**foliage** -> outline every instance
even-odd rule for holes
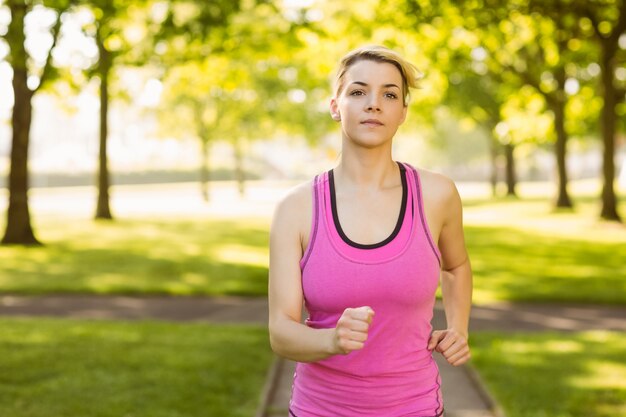
[[[528,333],[473,333],[471,339],[473,357],[472,362],[509,417],[612,417],[626,414],[626,367],[623,360],[623,353],[626,349],[626,334],[604,331],[593,332],[532,334]]]
[[[244,6],[233,18],[229,26],[224,29],[224,39],[219,48],[209,54],[200,55],[182,65],[171,67],[165,79],[165,98],[162,108],[164,119],[167,134],[169,126],[177,126],[180,135],[181,125],[174,119],[179,115],[190,121],[195,120],[184,133],[209,141],[216,139],[231,141],[242,139],[264,139],[288,133],[307,137],[313,141],[324,133],[324,124],[317,110],[320,98],[318,87],[308,75],[306,65],[294,58],[300,45],[295,33],[297,28],[269,4]],[[260,20],[266,24],[259,25]]]
[[[43,319],[5,319],[0,319],[0,355],[2,359],[0,383],[0,407],[4,415],[15,417],[71,416],[115,417],[124,416],[165,417],[220,416],[247,417],[254,413],[271,356],[266,331],[260,327],[146,322],[120,322]]]

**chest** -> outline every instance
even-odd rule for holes
[[[337,224],[349,239],[355,242],[367,245],[381,242],[391,235],[397,225],[404,201],[401,186],[389,189],[372,192],[351,193],[347,192],[338,192],[335,197],[334,211]]]
[[[368,305],[373,307],[393,305],[396,309],[413,309],[418,305],[431,303],[437,288],[439,279],[439,266],[436,258],[430,254],[430,249],[415,243],[404,254],[387,262],[374,264],[351,262],[336,252],[326,251],[327,256],[312,256],[302,275],[303,291],[309,309],[331,313],[339,313],[349,307]]]

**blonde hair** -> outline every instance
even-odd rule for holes
[[[402,91],[404,106],[408,105],[410,94],[409,88],[418,88],[418,82],[423,76],[416,66],[406,60],[396,52],[383,46],[375,45],[367,45],[351,51],[341,59],[335,80],[335,95],[337,97],[343,86],[343,78],[350,67],[356,63],[363,60],[368,60],[381,63],[388,63],[394,65],[399,71],[402,78]]]

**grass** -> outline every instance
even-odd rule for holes
[[[210,295],[265,295],[267,291],[268,226],[266,221],[250,218],[236,220],[216,218],[183,219],[174,217],[170,219],[126,219],[108,223],[89,220],[52,219],[40,221],[38,231],[46,246],[30,248],[14,246],[0,248],[0,292],[26,294],[57,293],[135,294]]]
[[[24,417],[121,417],[169,417],[218,416],[249,417],[255,412],[271,357],[265,329],[251,326],[220,326],[204,324],[177,324],[150,322],[118,323],[114,322],[43,319],[0,319],[0,408],[3,416]]]
[[[563,210],[555,212],[545,199],[470,201],[465,209],[466,217],[465,232],[475,278],[474,300],[477,304],[504,300],[511,301],[566,302],[589,302],[609,304],[626,304],[626,226],[597,220],[595,200],[578,199],[576,210]],[[626,212],[626,204],[622,204],[622,212]]]
[[[626,365],[623,360],[626,349],[626,335],[622,333],[601,331],[573,334],[512,334],[476,333],[472,335],[473,364],[503,407],[507,417],[613,417],[626,415]]]

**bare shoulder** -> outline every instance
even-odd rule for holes
[[[306,230],[305,225],[311,221],[312,201],[312,186],[313,180],[309,180],[290,189],[278,203],[275,209],[272,224],[272,230],[277,229],[283,229],[287,228],[296,231],[300,233],[304,230]]]
[[[460,201],[460,199],[455,183],[448,177],[439,173],[420,168],[418,169],[423,189],[423,193],[424,199],[436,205],[443,204],[448,204],[453,201]]]

